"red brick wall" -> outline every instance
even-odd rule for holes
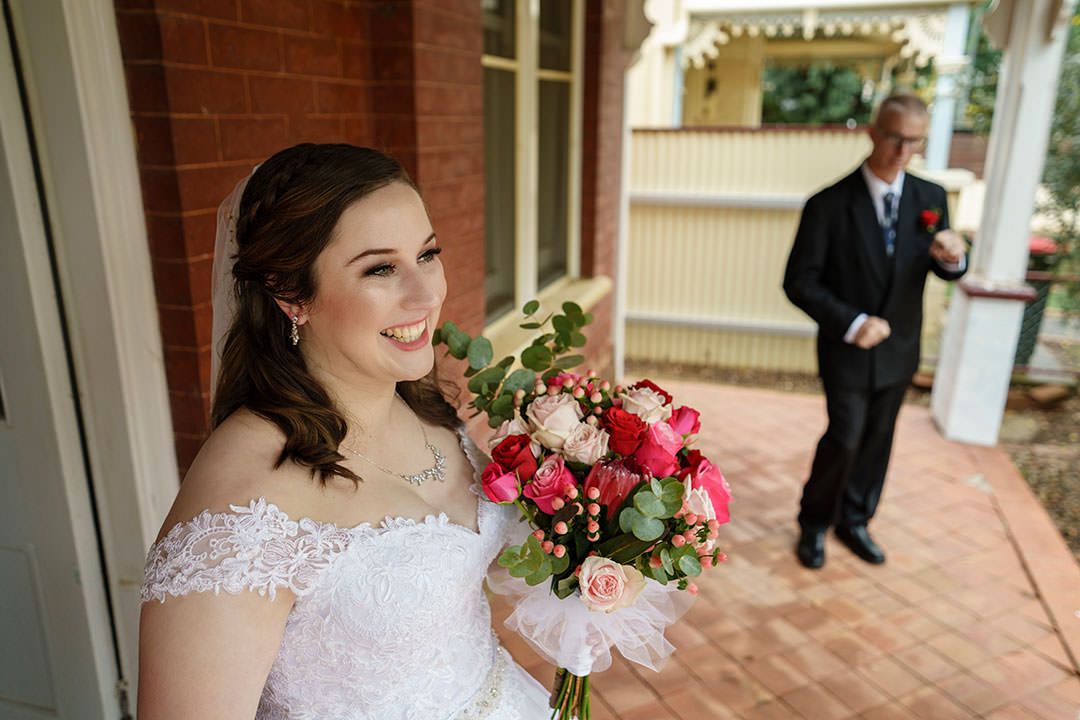
[[[618,0],[603,0],[586,3],[585,56],[585,79],[583,117],[582,237],[582,271],[585,276],[605,275],[615,278],[615,250],[618,237],[624,72],[632,54],[623,48],[623,18],[625,3]],[[599,368],[610,366],[612,347],[613,293],[593,310],[596,319],[588,334],[590,339],[589,360]]]
[[[254,165],[277,150],[299,142],[346,142],[377,147],[400,158],[421,188],[447,255],[452,296],[443,313],[478,331],[483,319],[482,34],[478,1],[359,2],[344,0],[116,0],[116,13],[132,111],[180,467],[186,470],[207,432],[211,314],[209,280],[218,203]]]

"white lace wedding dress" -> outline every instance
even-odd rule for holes
[[[261,720],[460,719],[537,720],[549,718],[548,692],[509,657],[492,632],[489,606],[481,585],[487,570],[517,525],[512,509],[479,500],[478,531],[450,522],[445,513],[419,521],[397,518],[347,529],[305,518],[293,519],[262,497],[218,515],[205,511],[193,520],[176,525],[149,552],[141,596],[143,603],[196,592],[235,593],[255,591],[272,598],[278,589],[289,588],[297,597],[286,624],[282,642],[264,688],[256,717]],[[464,435],[461,442],[475,468],[483,457]]]

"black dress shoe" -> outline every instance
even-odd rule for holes
[[[811,531],[803,530],[798,541],[796,552],[798,559],[803,566],[812,569],[817,569],[823,567],[825,560],[825,531]]]
[[[871,564],[881,564],[885,562],[885,554],[871,538],[865,525],[857,525],[848,527],[836,526],[835,535],[853,552],[862,559]]]

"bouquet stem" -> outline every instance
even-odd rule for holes
[[[589,675],[581,676],[574,675],[563,668],[558,668],[556,672],[551,700],[551,705],[553,709],[552,720],[590,720],[590,700]]]

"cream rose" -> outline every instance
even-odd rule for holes
[[[607,431],[590,425],[586,423],[578,423],[571,431],[564,443],[562,450],[565,457],[571,461],[593,465],[609,452],[609,435]]]
[[[631,388],[619,395],[622,401],[622,410],[636,415],[646,423],[650,424],[660,421],[665,421],[671,417],[672,409],[663,395],[647,387]]]
[[[570,433],[581,421],[583,413],[577,401],[568,393],[560,393],[556,395],[545,395],[534,400],[528,407],[526,414],[531,431],[531,437],[549,449],[560,450]]]
[[[504,421],[488,442],[489,452],[495,448],[502,440],[511,435],[528,435],[528,429],[522,421],[516,411],[512,419]]]
[[[578,578],[582,601],[589,610],[609,613],[621,608],[632,606],[646,585],[646,579],[636,568],[616,563],[610,559],[597,556],[589,556],[582,564]]]

